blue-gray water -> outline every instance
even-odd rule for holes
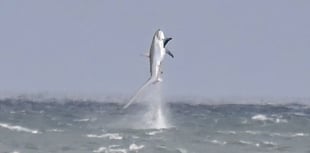
[[[96,102],[90,101],[68,100],[64,102],[49,101],[43,102],[34,102],[30,100],[17,99],[4,99],[0,101],[0,153],[94,153],[98,152],[109,153],[128,153],[132,152],[151,153],[245,153],[277,152],[282,153],[310,153],[310,109],[307,105],[295,104],[260,105],[250,104],[221,104],[217,105],[205,104],[198,104],[194,105],[189,101],[185,101],[181,103],[169,103],[164,106],[165,110],[165,116],[170,127],[166,129],[154,129],[146,126],[146,122],[141,114],[144,114],[145,106],[135,104],[125,110],[121,109],[123,105],[111,102]]]

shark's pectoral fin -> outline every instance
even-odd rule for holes
[[[149,53],[144,53],[139,55],[141,55],[141,56],[149,58],[150,57]]]
[[[171,52],[170,50],[166,49],[166,53],[173,58],[174,58],[174,56]]]
[[[164,48],[171,39],[172,41],[172,38],[165,38],[164,41]]]

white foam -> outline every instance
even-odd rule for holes
[[[149,88],[148,91],[146,99],[145,98],[146,103],[145,103],[148,107],[147,113],[144,114],[143,121],[147,127],[145,128],[158,129],[166,129],[170,127],[169,123],[168,125],[167,115],[167,111],[168,111],[166,107],[163,106],[165,106],[165,102],[163,99],[161,83],[158,83],[154,85],[153,84],[152,88]]]
[[[307,133],[296,133],[291,136],[295,137],[299,137],[308,136],[310,135]]]
[[[207,141],[214,144],[223,145],[227,144],[227,142],[226,141],[222,141],[214,139],[215,140],[211,140]]]
[[[144,122],[146,122],[148,127],[146,128],[157,129],[166,129],[170,127],[167,122],[166,118],[163,112],[163,108],[162,108],[161,104],[154,104],[154,106],[149,106],[149,109],[147,113],[145,114],[144,115]]]
[[[287,123],[289,122],[285,119],[280,118],[276,118],[275,121],[277,123]]]
[[[307,116],[307,114],[299,112],[295,112],[294,114],[293,112],[293,115],[298,116],[302,116],[303,117]]]
[[[260,121],[264,121],[262,122],[268,121],[276,123],[285,123],[289,122],[287,120],[282,118],[282,116],[276,115],[271,115],[275,118],[269,117],[265,116],[267,115],[260,114],[258,114],[254,116],[253,115],[252,120]]]
[[[64,130],[58,129],[49,129],[46,131],[51,132],[64,132]]]
[[[145,147],[143,146],[145,145],[140,145],[132,144],[129,146],[129,151],[137,151]]]
[[[247,134],[256,135],[258,134],[261,134],[263,132],[259,131],[256,131],[248,130],[244,132]]]
[[[41,132],[37,130],[31,129],[24,127],[16,125],[12,125],[4,123],[0,123],[0,127],[8,129],[13,131],[24,132],[35,134],[37,134],[41,133]]]
[[[309,136],[309,134],[307,133],[271,133],[270,136],[286,137],[289,138],[298,137],[302,137]]]
[[[127,150],[125,149],[109,149],[108,153],[127,153]]]
[[[249,145],[254,145],[256,144],[250,141],[240,140],[239,143]]]
[[[141,137],[133,135],[131,137],[134,139],[139,139]]]
[[[260,144],[262,145],[272,147],[277,146],[277,143],[270,141],[264,141]]]
[[[177,148],[177,151],[180,153],[187,153],[187,150],[182,148]]]
[[[268,121],[272,120],[272,118],[268,118],[266,115],[260,114],[258,114],[254,116],[253,115],[252,120],[263,121],[267,121],[270,120]]]
[[[95,150],[92,151],[95,153],[104,153],[102,152],[106,153],[107,152],[107,148],[105,147],[101,147]]]
[[[278,144],[274,142],[270,141],[265,141],[256,143],[251,142],[248,144],[253,145],[257,147],[276,147]],[[246,140],[245,142],[247,142]]]
[[[83,122],[94,121],[98,120],[95,118],[84,118],[80,119],[76,119],[72,121],[79,122]]]
[[[86,118],[82,119],[76,119],[72,121],[79,122],[86,122],[90,121],[90,118]]]
[[[100,135],[90,134],[85,135],[90,138],[107,138],[111,140],[122,140],[123,138],[123,137],[119,135],[121,134],[116,133],[109,133]]]
[[[155,123],[155,128],[158,129],[168,128],[165,117],[164,117],[161,106],[157,109],[157,118],[156,122],[158,123]]]
[[[230,130],[226,131],[222,131],[221,130],[217,131],[217,133],[224,134],[229,134],[234,135],[238,133],[235,131]]]
[[[239,141],[240,144],[251,145],[257,147],[276,147],[278,144],[274,142],[270,141],[255,142],[240,140]]]
[[[111,145],[107,147],[101,147],[95,150],[92,151],[95,153],[127,153],[127,150],[126,149],[118,148],[116,148],[120,146],[118,145]]]
[[[152,131],[145,133],[148,135],[155,135],[159,133],[160,133],[164,132],[161,130],[157,130],[159,131]]]

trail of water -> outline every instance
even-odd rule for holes
[[[162,85],[161,83],[157,83],[157,84],[152,85],[148,91],[146,99],[146,103],[144,103],[148,106],[148,110],[144,115],[144,122],[150,127],[148,128],[163,129],[168,128],[170,127],[167,120],[166,113],[168,111],[166,107],[165,109],[165,102],[162,93]]]

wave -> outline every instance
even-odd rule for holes
[[[108,153],[106,152],[111,153],[127,153],[127,149],[121,148],[120,149],[120,145],[111,145],[107,147],[100,147],[97,149],[93,150],[94,153]],[[136,150],[135,150],[136,148],[135,148],[132,150],[130,150],[130,146],[129,149],[129,151],[133,151],[138,152],[138,150],[142,149],[144,147],[142,144],[143,147],[139,146],[136,145],[136,146],[133,146],[135,147],[138,146],[137,147],[141,147],[139,148]]]
[[[205,141],[207,142],[218,145],[225,145],[228,143],[225,141],[223,141],[215,139],[209,140],[209,139]]]
[[[45,131],[49,132],[64,132],[64,130],[60,129],[49,129]]]
[[[94,94],[90,95],[82,94],[59,94],[43,93],[39,93],[29,94],[31,93],[23,94],[6,94],[0,93],[0,102],[7,101],[19,102],[20,101],[26,101],[42,103],[55,102],[59,103],[76,102],[85,102],[108,103],[113,103],[124,104],[128,102],[129,95],[119,94],[104,95]],[[289,97],[281,98],[259,97],[228,97],[208,98],[188,96],[176,96],[172,97],[166,97],[167,103],[179,103],[195,105],[205,104],[207,105],[230,104],[253,104],[268,105],[291,104],[295,104],[310,105],[310,97]]]
[[[114,140],[122,140],[123,138],[123,137],[119,135],[121,134],[116,133],[109,133],[100,135],[91,134],[87,134],[86,137],[93,138],[107,138],[111,140],[113,139]]]
[[[0,123],[0,127],[8,129],[13,131],[24,132],[35,134],[40,134],[41,132],[37,130],[31,129],[24,127],[16,125],[12,125],[5,123]]]
[[[129,147],[129,151],[133,151],[138,152],[136,151],[140,150],[144,148],[144,145],[138,145],[133,143],[133,145],[132,143]]]
[[[107,148],[105,147],[101,147],[92,151],[95,153],[100,153],[107,152]]]
[[[92,122],[98,120],[95,118],[82,118],[80,119],[75,119],[72,121],[77,122],[90,122],[88,121]]]
[[[273,137],[278,137],[289,138],[302,137],[306,137],[310,136],[310,134],[308,133],[298,132],[292,133],[294,132],[282,133],[275,132],[259,131],[255,131],[249,130],[241,131],[223,130],[220,130],[216,131],[216,133],[226,135],[238,135],[242,134],[255,135],[263,135]]]
[[[266,122],[266,121],[277,123],[285,123],[289,122],[287,120],[282,118],[282,116],[274,117],[267,117],[266,115],[262,114],[258,114],[251,117],[253,118],[250,119],[257,121],[261,121]]]
[[[154,131],[146,132],[146,135],[150,135],[151,136],[156,135],[163,132],[163,130],[158,130]]]
[[[279,145],[275,142],[271,141],[267,141],[255,142],[251,141],[239,140],[239,141],[235,143],[237,144],[244,145],[248,145],[257,147],[268,148],[274,148],[278,146]]]

